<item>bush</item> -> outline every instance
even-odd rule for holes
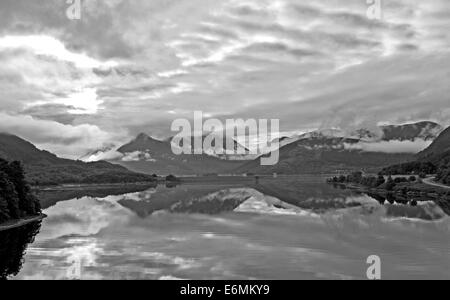
[[[395,178],[394,182],[397,184],[404,183],[408,182],[408,179],[403,177],[397,177],[399,178]]]
[[[170,175],[166,177],[166,181],[171,182],[178,182],[179,180],[176,176],[172,175]]]

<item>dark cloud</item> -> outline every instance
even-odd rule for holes
[[[49,104],[38,105],[27,108],[20,113],[24,115],[29,115],[37,119],[55,121],[59,123],[67,125],[69,124],[73,124],[78,116],[70,114],[68,112],[77,108],[61,104],[53,104],[49,103]],[[61,97],[64,95],[60,94],[57,96]]]

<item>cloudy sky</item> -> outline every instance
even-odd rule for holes
[[[170,126],[175,118],[192,118],[194,110],[202,110],[206,116],[221,118],[279,118],[283,131],[338,127],[347,130],[363,127],[372,128],[378,123],[401,123],[419,120],[433,120],[449,126],[450,114],[450,0],[383,0],[382,20],[370,20],[367,15],[368,5],[365,0],[112,0],[82,0],[81,20],[71,20],[65,15],[69,4],[64,0],[0,0],[0,130],[20,135],[41,147],[66,157],[77,157],[104,144],[125,142],[141,131],[160,138],[171,135]]]

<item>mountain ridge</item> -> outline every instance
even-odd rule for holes
[[[15,135],[7,133],[0,133],[0,158],[11,161],[19,161],[23,163],[25,170],[27,180],[34,185],[44,185],[76,183],[110,183],[129,182],[152,181],[150,176],[133,172],[121,166],[115,165],[105,161],[92,162],[88,163],[61,158],[50,152],[39,149],[31,143]]]

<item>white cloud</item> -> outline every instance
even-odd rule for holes
[[[371,152],[394,153],[409,153],[416,154],[425,149],[433,142],[431,141],[426,141],[419,139],[412,141],[400,141],[396,140],[392,141],[370,142],[362,142],[355,144],[344,144],[345,149],[350,150],[361,150],[365,152]]]
[[[41,55],[53,57],[59,60],[74,63],[76,67],[90,69],[104,67],[114,67],[118,65],[118,63],[114,61],[101,62],[85,54],[75,53],[67,50],[64,44],[56,38],[46,35],[15,36],[8,35],[0,38],[0,51],[6,49],[25,49],[32,50],[37,55]]]
[[[150,153],[148,152],[134,151],[136,152],[125,153],[122,158],[121,160],[125,162],[145,161],[151,162],[155,162],[156,160],[152,158]]]
[[[101,148],[104,144],[122,137],[120,132],[115,134],[111,134],[102,130],[97,126],[88,124],[70,125],[66,125],[53,121],[41,120],[35,119],[29,116],[17,115],[10,115],[0,111],[0,127],[1,131],[16,135],[34,143],[39,148],[55,152],[66,157],[75,158],[79,157],[79,153],[85,153],[90,149]]]
[[[98,152],[82,159],[83,161],[88,162],[93,162],[105,160],[103,161],[109,161],[121,159],[124,155],[116,150],[117,149],[110,149],[112,150],[102,151]]]

